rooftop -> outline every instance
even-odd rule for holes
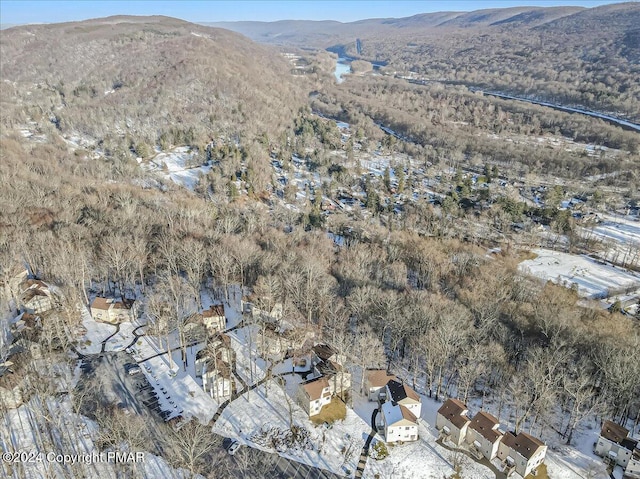
[[[401,383],[394,379],[388,381],[387,388],[389,389],[390,399],[395,402],[400,402],[407,399],[411,400],[408,402],[421,402],[420,395],[411,388],[405,384]]]
[[[514,450],[527,459],[529,459],[537,452],[539,448],[545,445],[538,439],[526,433],[522,432],[516,435],[508,431],[503,437],[502,442],[508,447]]]
[[[469,427],[479,433],[483,437],[493,443],[502,435],[497,429],[499,425],[498,420],[490,414],[480,410],[471,421]]]
[[[382,406],[382,412],[385,418],[385,422],[388,426],[396,424],[402,420],[406,420],[414,423],[418,422],[416,416],[408,409],[404,406],[390,402],[385,402]]]
[[[203,312],[202,314],[203,318],[220,317],[224,317],[225,316],[224,305],[220,304],[218,305],[211,305],[209,309],[204,311]]]
[[[624,439],[628,436],[629,431],[626,428],[606,419],[603,424],[601,432],[601,436],[611,441],[616,443],[621,444]]]
[[[438,413],[443,416],[459,429],[460,429],[466,424],[470,422],[469,418],[465,415],[468,411],[466,406],[460,401],[456,399],[449,399],[438,409]]]
[[[396,376],[391,374],[385,369],[372,369],[366,371],[367,377],[368,382],[370,387],[383,387],[391,380],[397,380]]]
[[[303,388],[308,396],[310,400],[315,400],[321,398],[324,389],[329,388],[329,384],[328,380],[324,377],[320,377],[301,384]]]
[[[110,299],[103,298],[99,297],[96,297],[91,304],[91,308],[94,309],[98,309],[107,310],[110,308],[112,300]]]
[[[312,348],[316,355],[322,360],[326,361],[336,353],[336,350],[330,346],[326,344],[315,344]]]

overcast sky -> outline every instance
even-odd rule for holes
[[[0,0],[0,24],[51,23],[81,20],[120,14],[137,15],[163,15],[175,17],[194,22],[236,21],[245,20],[271,21],[289,19],[353,21],[366,18],[387,17],[403,17],[420,13],[440,11],[469,11],[486,8],[496,8],[518,6],[548,6],[571,5],[590,7],[617,2],[605,0],[471,0],[393,1],[375,1],[370,0],[354,1],[337,0],[333,1],[311,1],[307,0],[287,1],[136,1],[110,1]]]

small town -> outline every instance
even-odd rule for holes
[[[189,422],[200,422],[224,438],[230,457],[247,447],[269,452],[329,473],[322,477],[386,477],[400,467],[403,475],[420,477],[420,467],[446,474],[464,472],[479,478],[546,477],[547,471],[562,470],[569,465],[546,441],[523,430],[508,430],[495,415],[495,405],[470,407],[455,397],[433,399],[400,367],[395,373],[386,368],[382,352],[356,352],[367,345],[329,344],[314,328],[294,329],[283,316],[282,305],[274,302],[269,309],[258,309],[254,293],[235,284],[225,287],[203,287],[197,302],[190,305],[194,312],[175,330],[155,335],[161,310],[172,306],[167,302],[156,305],[148,299],[126,299],[118,294],[107,296],[95,288],[88,292],[89,303],[81,307],[82,327],[66,332],[68,353],[76,357],[80,375],[58,377],[58,408],[69,407],[65,395],[72,382],[86,394],[101,392],[102,400],[115,404],[123,415],[142,414],[145,420],[168,424],[178,435]],[[37,340],[44,321],[53,321],[63,299],[56,287],[34,277],[30,270],[17,267],[3,285],[15,300],[9,338],[14,353],[28,348],[35,357],[42,357]],[[627,429],[603,417],[600,431],[592,430],[592,446],[579,452],[593,470],[619,468],[628,478],[640,473],[640,446]],[[2,389],[2,403],[10,409],[6,417],[9,421],[25,421],[11,440],[16,451],[28,445],[30,430],[37,429],[37,419],[27,412],[34,406],[24,402],[19,389]],[[84,423],[84,452],[92,452],[99,435]],[[10,359],[3,364],[3,375],[16,367]],[[499,411],[509,422],[509,406]],[[98,388],[91,376],[99,377],[102,384]],[[378,358],[378,362],[367,362],[366,357]],[[78,404],[79,412],[90,404]]]
[[[263,1],[191,0],[151,2],[0,0],[0,479],[640,479],[640,3],[611,0],[525,0]]]

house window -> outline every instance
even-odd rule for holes
[[[409,430],[410,428],[410,426],[406,426],[405,429],[405,430]]]

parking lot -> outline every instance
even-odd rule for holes
[[[99,380],[106,400],[114,402],[121,408],[146,419],[147,427],[151,430],[149,452],[156,452],[162,450],[162,445],[158,440],[166,434],[164,420],[168,413],[160,410],[157,394],[163,394],[162,390],[154,392],[143,371],[132,375],[128,373],[130,363],[135,363],[130,354],[123,351],[115,353],[108,353],[83,362],[81,367],[85,377],[92,376]],[[246,477],[270,479],[338,479],[340,476],[287,459],[274,454],[242,446],[236,456],[229,456],[222,449],[213,454],[223,461],[229,461],[229,470],[238,471],[239,463],[243,462],[242,454],[249,454],[245,471],[236,477]],[[179,404],[176,409],[181,410]],[[143,362],[140,366],[145,367]]]

